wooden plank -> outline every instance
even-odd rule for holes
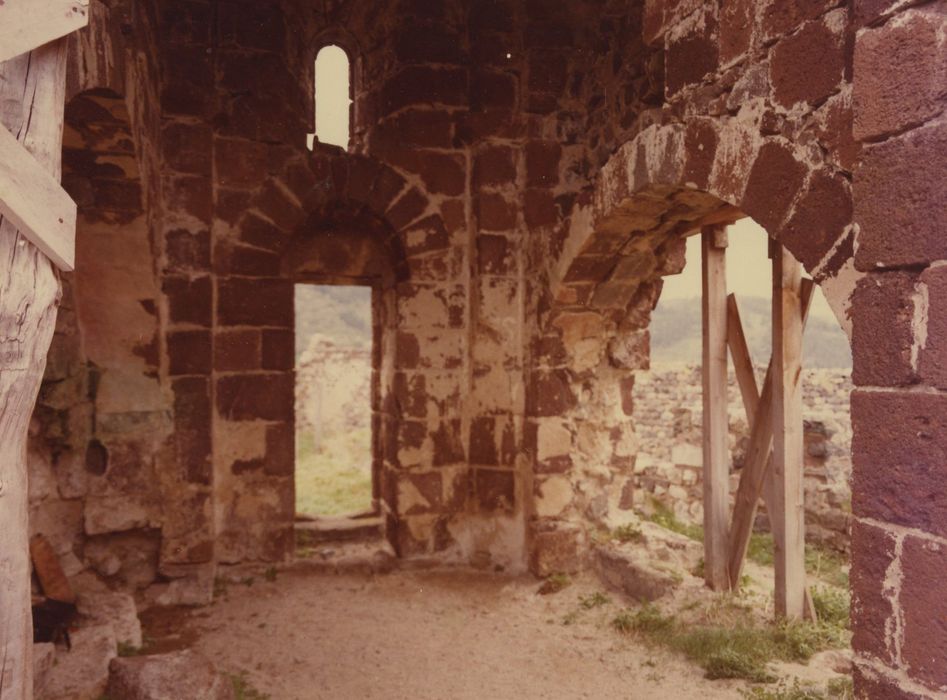
[[[0,63],[30,51],[71,33],[87,25],[89,12],[89,0],[5,0],[0,6]]]
[[[726,590],[730,588],[727,563],[729,492],[729,466],[727,400],[726,248],[718,244],[727,244],[717,227],[707,227],[702,232],[702,318],[703,452],[704,564],[706,584],[714,590]]]
[[[13,700],[32,697],[32,642],[26,446],[28,427],[43,375],[47,354],[56,323],[56,308],[60,292],[59,279],[49,258],[23,237],[12,223],[0,217],[0,398],[0,593],[0,699]],[[60,40],[27,54],[0,64],[0,126],[12,131],[53,177],[59,177],[62,152],[62,120],[64,105],[66,66],[66,40]]]
[[[768,513],[772,512],[776,496],[771,477],[773,429],[772,418],[773,383],[772,378],[773,366],[771,361],[764,379],[763,386],[751,427],[751,433],[736,497],[729,539],[729,572],[731,581],[739,582],[761,494],[766,502]],[[812,280],[803,280],[800,316],[803,328],[808,318],[814,287]],[[771,529],[775,542],[782,540],[781,523],[770,518]]]
[[[18,230],[63,270],[70,271],[75,268],[75,238],[77,209],[75,204],[59,183],[13,136],[7,129],[0,126],[0,214],[18,228]]]
[[[757,385],[754,367],[739,313],[739,309],[735,295],[730,293],[727,298],[727,343],[733,364],[738,385],[740,389],[746,414],[748,426],[752,429],[759,402],[759,390]]]
[[[785,248],[781,248],[773,258],[773,452],[772,469],[775,497],[769,521],[779,521],[782,537],[775,540],[775,608],[778,616],[801,620],[804,614],[806,582],[804,538],[802,388],[801,375],[803,326],[799,311],[802,288],[802,266]]]

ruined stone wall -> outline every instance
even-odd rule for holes
[[[947,602],[937,593],[947,562],[947,473],[944,468],[945,430],[945,324],[945,198],[941,175],[947,166],[947,126],[944,88],[947,71],[947,15],[943,1],[919,4],[863,0],[855,3],[854,78],[854,136],[861,144],[861,158],[854,172],[855,220],[860,227],[855,266],[866,273],[854,295],[853,378],[856,388],[852,396],[854,482],[853,495],[853,645],[856,650],[856,690],[870,697],[928,697],[947,689],[947,626]]]
[[[656,503],[668,509],[681,521],[701,524],[703,519],[702,464],[702,388],[700,367],[657,363],[637,376],[633,393],[635,427],[640,446],[634,464],[634,484],[623,496],[631,499],[635,508],[647,513]],[[847,370],[805,369],[803,377],[803,412],[805,443],[804,476],[806,539],[845,552],[850,550],[851,508],[851,425],[849,409],[850,374]],[[735,497],[749,436],[746,414],[735,378],[731,372],[728,390],[728,405],[731,465],[731,508]],[[765,368],[757,368],[758,383],[762,382]],[[765,517],[760,516],[760,525],[766,528]]]

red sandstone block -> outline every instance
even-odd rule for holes
[[[462,48],[464,43],[461,37],[446,24],[408,24],[395,34],[394,43],[394,50],[399,63],[406,64],[414,63],[463,64],[466,58]]]
[[[218,184],[227,187],[234,187],[251,189],[260,186],[267,174],[267,145],[244,139],[217,138],[214,143],[215,169]]]
[[[251,2],[249,3],[224,3],[217,9],[220,45],[224,46],[278,52],[285,50],[286,38],[286,29],[281,8],[278,4]]]
[[[855,47],[855,78],[853,91],[855,108],[854,134],[857,139],[869,139],[900,131],[909,126],[919,124],[939,114],[943,110],[947,80],[947,40],[937,38],[947,29],[947,16],[943,12],[920,10],[902,13],[896,21],[858,34]]]
[[[166,272],[188,272],[208,269],[210,264],[210,236],[209,231],[205,229],[195,232],[182,229],[172,229],[165,234],[165,242]]]
[[[808,22],[797,32],[779,41],[772,50],[770,61],[770,77],[775,102],[789,109],[799,101],[812,105],[820,102],[839,89],[844,77],[845,59],[843,37],[819,21]]]
[[[554,195],[546,189],[528,189],[525,194],[524,203],[524,216],[526,224],[531,228],[539,228],[552,227],[559,223],[560,215]]]
[[[703,21],[697,23],[692,31],[679,37],[669,39],[666,51],[666,93],[669,98],[688,85],[700,83],[708,73],[715,73],[719,64],[719,49],[715,34],[717,24],[712,10],[708,10],[705,14]]]
[[[207,47],[210,43],[211,33],[213,25],[211,7],[210,3],[176,0],[166,0],[159,7],[162,30],[162,38],[169,44],[195,45]]]
[[[162,53],[164,65],[163,85],[161,91],[161,107],[163,115],[174,115],[204,117],[208,118],[212,116],[215,100],[213,58],[205,46],[175,46],[173,49]]]
[[[560,161],[562,154],[562,148],[558,142],[550,141],[530,141],[526,147],[526,171],[528,187],[555,187],[559,181]]]
[[[289,192],[274,181],[270,180],[264,185],[260,195],[253,201],[260,212],[284,231],[291,232],[302,223],[305,216],[299,204]]]
[[[474,159],[473,184],[475,188],[504,186],[515,182],[517,173],[516,162],[516,152],[511,148],[507,146],[489,145],[478,150]]]
[[[212,132],[210,127],[204,124],[196,124],[168,121],[162,127],[161,151],[166,165],[179,172],[210,177],[211,173],[212,159]]]
[[[944,576],[947,571],[947,545],[909,536],[904,541],[901,565],[903,575],[899,600],[904,614],[904,640],[901,651],[903,660],[911,668],[911,677],[924,683],[933,690],[947,687],[947,597],[943,593]]]
[[[947,239],[943,229],[947,200],[942,177],[947,170],[947,122],[940,121],[863,149],[861,162],[854,175],[855,218],[861,228],[855,262],[860,270],[869,270],[879,267],[914,265],[947,258]]]
[[[793,200],[803,185],[807,168],[795,158],[789,144],[776,140],[770,140],[761,147],[748,177],[748,182],[743,198],[741,209],[752,217],[772,235],[779,232]]]
[[[294,473],[295,465],[295,425],[290,421],[267,426],[265,441],[266,448],[264,464],[264,473],[268,475],[287,476]]]
[[[899,5],[903,5],[902,0],[854,0],[854,6],[855,22],[858,27],[874,23]]]
[[[262,368],[268,370],[293,370],[295,365],[295,355],[294,334],[292,330],[277,330],[267,329],[262,332]]]
[[[539,371],[532,373],[531,380],[527,389],[527,413],[532,416],[541,417],[559,416],[575,407],[577,400],[571,388],[571,379],[569,373],[565,370],[554,370],[552,371]]]
[[[453,419],[440,422],[436,430],[431,433],[434,448],[433,461],[433,466],[445,466],[465,462],[466,456],[462,439],[462,425],[460,419]]]
[[[515,505],[515,492],[516,488],[515,477],[513,471],[477,468],[475,472],[475,489],[478,506],[481,512],[513,512]]]
[[[853,647],[857,653],[869,655],[886,663],[893,662],[893,650],[888,648],[886,641],[886,624],[893,614],[892,604],[885,596],[885,584],[887,572],[895,558],[895,538],[882,529],[854,520],[852,532],[852,567],[851,571]]]
[[[852,393],[853,455],[853,511],[855,515],[919,529],[942,537],[947,536],[947,463],[943,457],[947,452],[947,394],[912,391],[873,391],[857,390]]]
[[[744,54],[750,48],[753,31],[753,22],[755,18],[755,4],[750,0],[721,0],[719,11],[720,28],[719,32],[720,52],[720,63],[725,65]]]
[[[345,190],[347,197],[358,202],[368,201],[375,181],[382,166],[375,160],[360,156],[349,156],[349,162],[348,175]]]
[[[199,331],[183,331],[168,333],[167,338],[167,345],[169,361],[169,375],[201,375],[210,373],[212,366],[212,354],[211,335],[209,329]]]
[[[701,188],[707,186],[714,161],[719,138],[715,124],[710,120],[690,120],[685,135],[685,147],[686,161],[684,171],[684,180]]]
[[[239,223],[239,233],[240,239],[250,245],[273,251],[279,250],[287,241],[287,234],[281,229],[268,220],[250,212]]]
[[[834,0],[769,0],[763,13],[762,28],[762,36],[765,41],[781,36],[788,35],[798,28],[804,21],[816,19],[834,6],[840,4]]]
[[[530,569],[536,576],[546,576],[556,573],[575,573],[580,568],[579,547],[579,533],[578,528],[571,528],[562,524],[550,523],[533,523],[532,528],[532,536],[530,544]]]
[[[412,188],[401,196],[391,207],[387,212],[386,218],[391,226],[397,231],[402,229],[419,218],[428,207],[428,199],[417,188]]]
[[[926,340],[919,354],[919,372],[921,380],[925,383],[943,389],[947,388],[947,315],[943,311],[947,306],[947,266],[930,267],[922,273],[920,280],[927,292],[927,310]]]
[[[895,678],[880,675],[873,670],[863,669],[857,665],[853,668],[854,696],[859,700],[930,700],[929,696],[923,697],[912,692],[902,689]]]
[[[243,190],[236,190],[218,187],[216,192],[217,200],[214,209],[215,217],[228,224],[234,225],[246,212],[250,208],[252,196],[250,192]]]
[[[293,310],[293,286],[291,280],[272,279],[232,278],[219,280],[218,286],[218,323],[223,326],[244,325],[291,327],[294,321]]]
[[[167,208],[173,211],[189,215],[203,222],[210,222],[213,214],[213,202],[212,185],[209,177],[187,176],[170,177],[166,176],[164,180],[167,197],[166,202]]]
[[[388,118],[380,123],[373,138],[391,142],[399,142],[405,145],[425,148],[453,148],[453,139],[454,117],[448,112],[441,110],[423,110],[411,109]]]
[[[534,49],[529,52],[529,69],[528,88],[531,93],[546,93],[550,95],[559,95],[564,92],[568,75],[568,53],[562,50]]]
[[[219,241],[215,247],[215,253],[214,270],[218,275],[225,276],[233,275],[255,277],[272,277],[279,276],[281,269],[281,258],[274,253],[256,248],[234,244],[227,241]]]
[[[415,373],[395,372],[391,396],[395,399],[397,414],[412,418],[424,419],[427,415],[427,399],[425,374]]]
[[[292,421],[294,414],[294,379],[292,371],[279,373],[230,375],[217,378],[216,391],[217,410],[224,419],[237,421],[248,420]]]
[[[449,106],[461,106],[466,103],[468,90],[467,70],[459,68],[443,68],[424,66],[409,66],[402,69],[385,84],[381,102],[382,115],[390,114],[406,107],[417,105],[438,104]]]
[[[206,276],[191,279],[182,277],[166,277],[162,283],[162,290],[168,299],[169,321],[173,324],[193,324],[207,327],[211,326],[212,306],[212,291],[211,278]]]
[[[918,278],[916,274],[898,272],[868,275],[859,282],[852,299],[854,323],[852,343],[853,351],[853,383],[862,386],[904,386],[917,382],[917,375],[912,363],[912,346],[915,340],[912,324],[916,312],[915,305]]]
[[[262,368],[260,331],[256,330],[231,330],[216,332],[214,340],[214,369],[219,372],[258,370]]]
[[[381,214],[387,211],[399,195],[405,189],[406,181],[398,174],[389,167],[384,167],[375,182],[368,203],[373,212]]]
[[[852,221],[853,207],[850,185],[845,177],[823,170],[812,174],[805,192],[795,205],[793,212],[783,232],[782,241],[808,270],[814,269],[828,254],[833,247],[841,238]]]
[[[192,483],[210,483],[211,471],[211,414],[209,380],[205,377],[176,378],[172,382],[174,421],[175,430],[174,435],[176,456],[187,480]]]
[[[516,108],[517,86],[518,82],[516,77],[507,72],[489,71],[480,70],[473,73],[471,80],[471,109],[479,111],[490,110],[497,110],[512,111]]]
[[[515,253],[507,237],[481,234],[477,238],[477,260],[479,273],[489,275],[510,275],[516,273],[516,262]]]
[[[499,194],[487,192],[481,192],[475,196],[474,205],[479,229],[483,231],[511,231],[517,226],[517,207],[515,203],[509,201]]]
[[[416,492],[420,493],[426,503],[414,502],[408,505],[397,502],[398,513],[402,515],[412,515],[443,511],[443,474],[438,471],[421,472],[410,472],[398,475],[399,480],[410,484]]]
[[[432,151],[417,151],[415,155],[416,159],[416,169],[414,169],[420,176],[428,193],[454,197],[462,195],[466,188],[466,162],[464,157],[460,155],[453,155]]]

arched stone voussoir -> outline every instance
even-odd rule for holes
[[[686,122],[650,126],[620,148],[601,171],[591,196],[584,197],[573,211],[561,254],[548,271],[553,299],[569,304],[603,303],[604,298],[619,302],[635,281],[646,279],[657,248],[672,238],[687,235],[708,224],[726,224],[748,215],[765,228],[770,236],[783,243],[818,281],[827,283],[828,299],[846,330],[849,301],[857,281],[852,264],[851,188],[846,179],[809,149],[775,136],[763,136],[756,121],[746,119],[697,117]]]

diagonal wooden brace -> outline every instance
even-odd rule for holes
[[[748,394],[752,397],[746,405],[751,434],[744,467],[738,488],[730,531],[728,554],[730,580],[736,585],[740,578],[760,497],[764,497],[770,510],[774,499],[768,477],[771,468],[773,435],[772,412],[772,362],[768,367],[761,394],[756,394],[756,384],[752,363],[743,333],[738,314],[734,314],[728,330],[728,344],[733,360],[739,385],[745,401]],[[803,280],[800,311],[804,327],[808,318],[814,287],[812,280]],[[773,531],[774,539],[779,539],[780,533]],[[729,303],[731,307],[736,308],[735,299]],[[751,414],[750,409],[754,404],[756,409]],[[739,326],[738,333],[734,326]]]
[[[0,216],[8,220],[59,267],[65,271],[73,271],[75,264],[75,237],[77,213],[76,205],[59,183],[7,129],[0,125]]]

